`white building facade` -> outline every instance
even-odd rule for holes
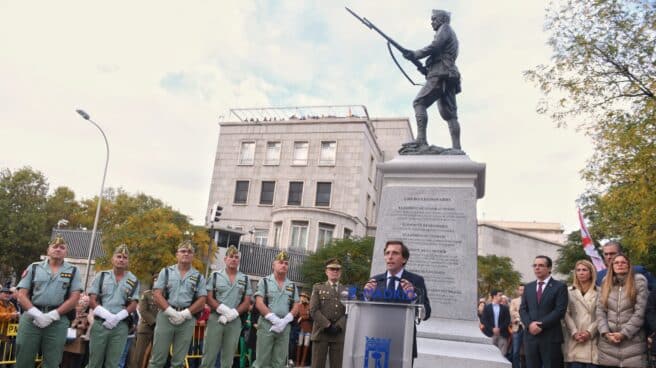
[[[244,240],[264,246],[309,251],[315,251],[335,238],[374,235],[381,179],[375,165],[396,156],[401,144],[413,139],[408,118],[388,119],[370,119],[364,106],[341,106],[342,114],[329,113],[334,107],[303,108],[304,114],[287,115],[280,109],[239,109],[235,121],[221,123],[207,211],[216,203],[223,207],[220,225],[249,233]]]

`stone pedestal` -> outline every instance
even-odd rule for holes
[[[442,366],[457,367],[509,367],[510,363],[479,329],[476,311],[477,301],[477,233],[476,200],[484,196],[485,164],[473,162],[466,156],[451,156],[437,155],[411,156],[398,157],[379,166],[383,176],[383,186],[378,213],[376,237],[371,274],[385,272],[383,253],[384,243],[390,239],[400,239],[410,248],[410,254],[407,269],[424,276],[432,310],[431,318],[417,326],[418,357],[414,368]]]

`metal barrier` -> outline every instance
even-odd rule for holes
[[[18,323],[5,321],[0,323],[0,365],[10,365],[16,363],[16,338],[18,330]],[[42,360],[42,356],[40,353],[35,360],[35,367],[41,367]]]

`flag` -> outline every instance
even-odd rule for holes
[[[584,250],[586,254],[590,258],[596,269],[598,271],[606,269],[603,259],[599,254],[594,245],[590,235],[586,226],[582,215],[580,209],[578,209],[578,215],[580,224],[581,232],[582,243]]]

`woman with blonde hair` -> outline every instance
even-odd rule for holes
[[[598,360],[600,365],[618,367],[646,367],[647,363],[645,331],[642,329],[648,295],[646,278],[640,274],[634,274],[629,258],[623,254],[618,254],[609,261],[609,270],[603,282],[597,304],[597,321],[600,338],[598,346]]]
[[[596,272],[592,263],[586,260],[580,260],[575,263],[573,285],[568,289],[569,299],[567,311],[565,317],[565,324],[568,337],[565,347],[565,361],[569,363],[569,368],[586,368],[597,367],[598,362],[597,345],[598,339],[596,314],[598,291],[595,284]]]

